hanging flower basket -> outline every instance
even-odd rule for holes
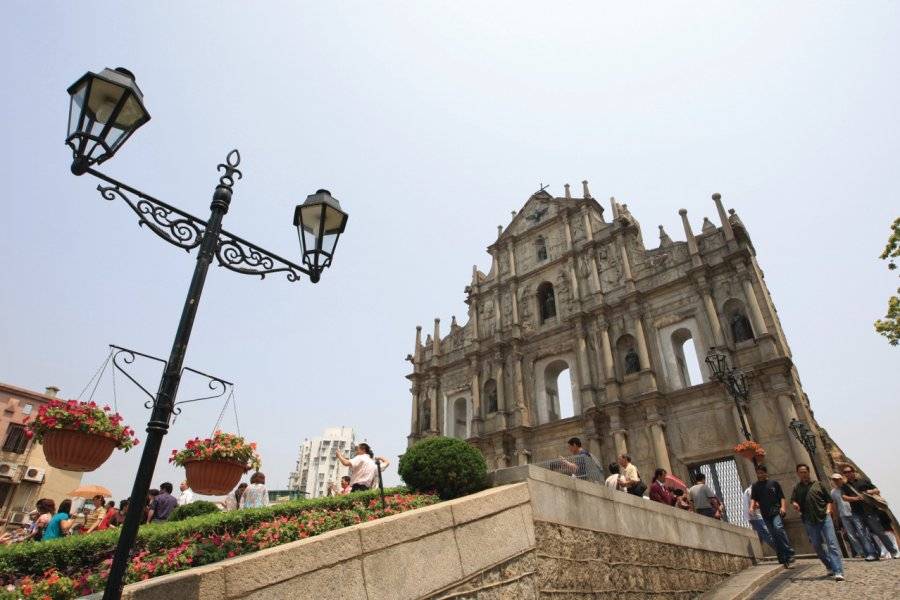
[[[168,462],[186,468],[186,479],[192,490],[203,495],[221,495],[230,492],[239,482],[243,473],[251,469],[259,469],[261,465],[260,458],[256,452],[256,444],[247,442],[238,435],[216,431],[212,437],[204,439],[197,438],[188,441],[182,450],[173,450]]]
[[[189,460],[184,463],[188,484],[195,493],[206,495],[222,495],[226,494],[235,488],[243,475],[247,470],[246,465],[241,463],[221,460]]]
[[[112,412],[109,406],[101,408],[93,401],[89,402],[53,400],[40,408],[34,420],[26,419],[27,428],[26,435],[41,443],[48,464],[59,469],[80,472],[93,471],[103,464],[115,449],[128,450],[139,443],[130,427],[121,424],[122,416]]]
[[[749,460],[758,459],[762,459],[766,456],[766,452],[761,445],[754,441],[749,440],[736,445],[733,449],[734,453],[743,457]]]

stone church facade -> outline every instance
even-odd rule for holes
[[[765,447],[770,474],[792,486],[796,462],[810,462],[808,453],[787,427],[794,417],[810,424],[819,441],[814,460],[830,473],[835,461],[847,460],[815,421],[791,356],[791,352],[748,232],[734,210],[726,211],[719,194],[713,196],[718,225],[706,219],[696,234],[684,209],[680,210],[686,241],[673,241],[660,225],[658,248],[646,247],[640,225],[625,205],[610,199],[610,218],[584,182],[582,197],[573,199],[567,184],[564,197],[553,197],[544,190],[533,194],[488,248],[492,261],[487,274],[474,267],[469,285],[465,289],[469,320],[462,326],[453,317],[449,332],[441,334],[439,318],[424,341],[418,326],[414,352],[410,355],[412,406],[410,444],[426,436],[445,435],[463,438],[482,451],[491,469],[545,461],[566,453],[566,439],[576,435],[603,465],[628,452],[648,483],[657,465],[687,481],[697,466],[734,458],[733,446],[743,440],[739,410],[719,382],[710,379],[704,360],[708,348],[715,347],[748,376],[750,396],[744,413],[753,437]],[[558,375],[569,369],[574,415],[563,418],[559,402]],[[756,479],[750,462],[738,457],[734,463],[743,487]],[[702,366],[702,379],[690,375],[690,362]]]

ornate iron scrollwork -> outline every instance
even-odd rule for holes
[[[187,251],[192,250],[200,246],[208,226],[207,222],[92,169],[87,169],[89,173],[108,183],[107,187],[99,184],[98,189],[104,199],[110,201],[120,198],[139,216],[139,225],[145,225],[164,240]],[[272,273],[285,273],[286,279],[291,282],[299,281],[302,275],[311,275],[307,269],[222,229],[216,242],[215,253],[220,266],[239,273],[263,277]],[[219,186],[231,190],[236,180],[242,178],[242,172],[238,169],[241,159],[238,149],[234,149],[227,155],[225,163],[218,164],[218,170],[224,172],[219,179]],[[129,194],[139,198],[134,199]]]
[[[216,257],[220,265],[235,272],[252,275],[258,275],[263,279],[267,274],[284,272],[288,281],[294,282],[299,280],[302,274],[309,274],[305,269],[236,236],[225,231],[222,231],[216,250]]]
[[[118,197],[125,201],[138,217],[140,226],[146,225],[161,238],[174,245],[189,251],[199,246],[206,228],[206,222],[187,213],[149,196],[142,195],[139,200],[134,200],[125,193],[121,187],[116,185],[106,186],[99,185],[97,189],[105,200],[112,201]]]

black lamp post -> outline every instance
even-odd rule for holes
[[[809,427],[806,422],[794,418],[789,422],[789,427],[795,437],[804,447],[808,453],[811,462],[818,481],[823,481],[817,461],[815,457],[816,443],[816,437],[813,431]]]
[[[341,211],[339,203],[325,190],[319,190],[296,208],[294,217],[302,247],[302,267],[222,229],[222,221],[230,206],[235,181],[242,177],[239,152],[233,149],[218,169],[223,172],[213,194],[210,218],[204,221],[93,169],[111,158],[131,135],[150,119],[133,74],[125,69],[105,69],[98,74],[88,72],[67,89],[71,97],[67,143],[73,151],[72,172],[77,175],[91,174],[109,185],[98,185],[98,190],[106,200],[123,199],[136,214],[141,222],[166,241],[188,251],[199,248],[196,265],[168,360],[161,379],[147,427],[147,437],[131,494],[130,507],[121,530],[103,597],[104,600],[119,600],[126,571],[141,519],[141,507],[145,502],[163,438],[169,427],[186,351],[209,266],[215,256],[219,265],[236,272],[261,276],[283,272],[289,281],[299,281],[304,274],[314,283],[318,281],[323,270],[331,265],[338,238],[345,228],[348,215]]]
[[[752,440],[743,406],[749,401],[749,390],[746,377],[740,370],[730,366],[726,355],[717,351],[713,346],[707,354],[705,361],[709,367],[712,378],[724,384],[727,391],[734,402],[739,416],[742,432],[746,440]],[[754,464],[757,462],[754,457]]]

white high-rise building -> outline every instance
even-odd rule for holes
[[[340,450],[347,458],[352,457],[355,452],[355,441],[353,429],[349,427],[326,428],[321,437],[303,440],[294,472],[290,473],[288,486],[289,490],[298,490],[308,498],[327,496],[329,482],[339,485],[341,477],[349,474],[349,468],[342,466],[335,455],[335,450]]]

